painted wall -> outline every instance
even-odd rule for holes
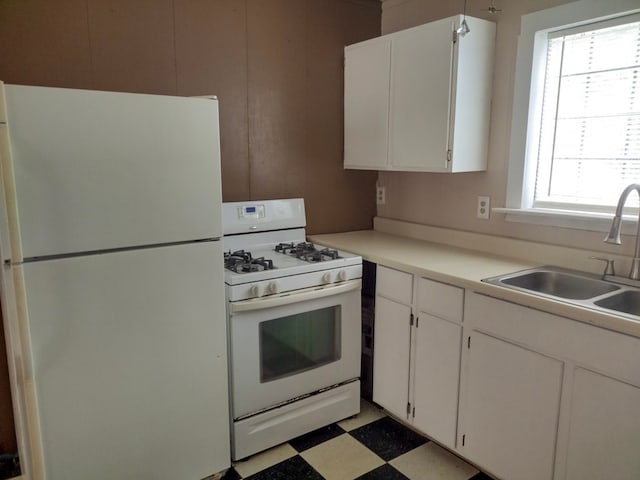
[[[602,243],[605,233],[506,222],[503,215],[492,213],[489,221],[476,219],[476,204],[478,195],[490,195],[492,207],[505,207],[505,202],[516,52],[521,15],[570,2],[566,0],[496,0],[495,5],[504,10],[492,16],[485,10],[490,0],[467,0],[467,14],[497,22],[495,75],[494,79],[490,135],[488,170],[484,172],[444,174],[380,172],[378,182],[386,187],[386,204],[378,207],[378,215],[417,223],[582,248],[628,254],[633,250],[632,239],[624,240],[622,248]],[[447,2],[436,0],[383,0],[382,33],[386,34],[452,15],[462,13],[463,1]]]

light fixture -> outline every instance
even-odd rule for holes
[[[464,0],[463,13],[463,19],[460,25],[456,30],[457,34],[462,37],[470,32],[470,29],[466,21],[466,12],[467,0]]]
[[[495,4],[495,0],[491,0],[490,3],[490,4],[486,9],[482,9],[482,10],[487,11],[492,15],[502,11],[502,9],[496,7]]]

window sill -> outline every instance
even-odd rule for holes
[[[525,223],[537,225],[553,226],[572,229],[602,232],[608,232],[610,228],[613,214],[601,213],[593,213],[570,211],[562,211],[546,209],[491,208],[493,213],[504,214],[507,222]],[[622,234],[635,235],[637,223],[637,218],[629,215],[623,215]]]

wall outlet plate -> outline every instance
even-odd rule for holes
[[[490,196],[477,196],[477,218],[479,219],[488,220],[490,213]]]
[[[383,186],[376,186],[376,204],[379,205],[384,205],[386,200],[386,194],[385,187]]]

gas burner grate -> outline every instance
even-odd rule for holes
[[[263,257],[255,258],[252,257],[251,253],[244,250],[237,251],[224,253],[224,262],[225,268],[237,273],[245,273],[256,272],[266,270],[271,270],[275,268],[272,260]]]
[[[277,244],[274,251],[292,256],[305,261],[313,263],[341,258],[337,250],[326,248],[318,250],[313,243],[307,242],[296,243],[290,242]]]
[[[281,253],[288,254],[295,249],[295,243],[291,242],[282,242],[278,244],[277,244],[274,249],[275,251]]]
[[[325,249],[308,252],[302,254],[297,257],[305,261],[313,263],[337,259],[341,258],[336,250],[325,248]]]

